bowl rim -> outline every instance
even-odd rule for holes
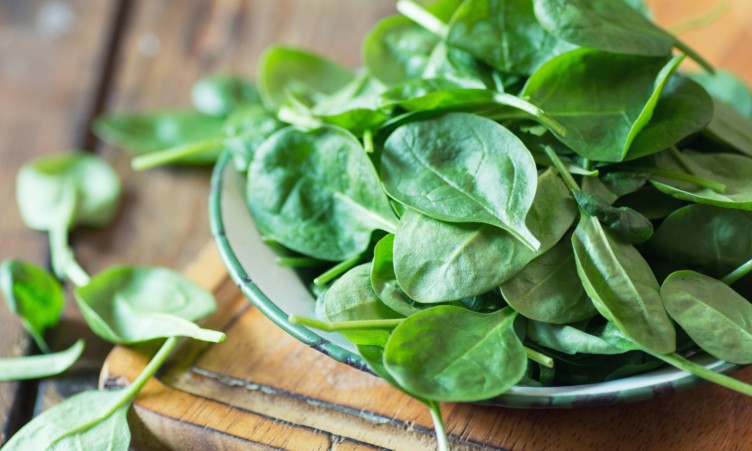
[[[610,405],[625,402],[635,402],[690,388],[706,381],[681,370],[664,366],[660,369],[612,381],[579,385],[546,387],[516,386],[498,397],[479,403],[519,408],[571,408],[583,406]],[[250,302],[275,324],[294,338],[339,362],[370,373],[367,364],[359,355],[323,337],[307,327],[289,323],[288,314],[280,308],[257,286],[240,261],[227,234],[222,210],[223,198],[226,180],[225,173],[229,170],[236,170],[233,163],[233,155],[226,150],[219,158],[212,173],[209,203],[209,216],[212,235],[224,264],[230,276]],[[724,375],[735,371],[742,366],[716,359],[704,353],[699,353],[692,360]]]

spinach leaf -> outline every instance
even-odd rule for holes
[[[371,285],[371,263],[357,266],[346,273],[333,284],[327,291],[324,298],[324,313],[328,321],[336,322],[377,319],[392,319],[401,318],[400,314],[390,309],[379,299]],[[343,336],[353,343],[359,345],[365,345],[384,346],[389,336],[390,330],[386,329],[365,329],[363,330],[354,330],[342,331]]]
[[[236,167],[240,172],[246,172],[252,160],[256,150],[266,139],[284,125],[261,105],[251,105],[236,110],[228,118],[224,127],[225,136],[224,145],[233,155]]]
[[[716,207],[707,205],[693,204],[677,210],[667,217],[657,229],[655,234],[648,244],[650,252],[682,266],[697,269],[718,277],[723,276],[752,258],[752,237],[749,232],[752,228],[752,212]]]
[[[682,152],[663,152],[655,156],[658,167],[685,173],[725,185],[723,192],[689,183],[670,179],[658,175],[651,178],[650,183],[662,192],[678,199],[697,203],[747,210],[752,210],[752,186],[748,183],[752,178],[752,158],[742,155],[726,153],[717,153],[707,154],[688,151]]]
[[[624,160],[633,142],[650,120],[669,78],[677,68],[682,58],[645,57],[607,53],[590,49],[579,49],[558,56],[545,63],[532,75],[525,86],[522,95],[544,110],[546,114],[563,125],[568,131],[566,137],[557,132],[558,138],[578,154],[593,161],[618,162]]]
[[[374,291],[380,300],[387,306],[393,310],[405,316],[416,313],[429,306],[419,304],[413,300],[403,291],[398,282],[395,274],[393,256],[394,238],[394,234],[388,234],[377,243],[374,249],[374,255],[372,264],[371,279],[371,283]]]
[[[612,344],[602,338],[579,329],[571,325],[557,324],[551,324],[543,322],[533,321],[527,321],[527,337],[534,342],[542,346],[567,354],[572,355],[580,353],[589,354],[608,355],[621,354],[627,351],[620,347]]]
[[[539,255],[556,244],[570,227],[576,216],[575,206],[564,184],[552,170],[540,176],[536,196],[526,220],[528,226],[542,240],[538,251],[533,251],[515,237],[501,229],[487,224],[471,223],[448,223],[431,218],[410,210],[403,215],[395,237],[394,250],[394,267],[397,279],[409,297],[423,303],[434,303],[456,300],[486,293],[512,277]]]
[[[647,241],[653,234],[653,225],[647,218],[635,210],[628,207],[613,207],[605,200],[594,194],[578,190],[574,190],[573,195],[581,209],[589,215],[598,219],[602,225],[612,232],[617,239],[629,244],[637,244]]]
[[[698,346],[713,356],[731,363],[744,364],[752,363],[752,304],[746,299],[722,282],[693,271],[680,271],[672,274],[666,279],[661,288],[661,295],[666,309],[671,316],[687,333]]]
[[[446,42],[450,45],[464,50],[498,70],[502,72],[529,76],[544,62],[559,54],[572,50],[575,46],[559,39],[550,34],[540,26],[534,15],[532,0],[469,0],[464,2],[452,18]]]
[[[402,16],[392,16],[384,19],[377,24],[365,38],[362,45],[362,57],[366,69],[381,82],[388,86],[398,84],[408,80],[421,77],[429,60],[434,47],[438,44],[439,38],[419,25]]]
[[[311,111],[313,115],[326,122],[349,130],[359,134],[376,128],[388,117],[387,113],[379,110],[378,106],[381,94],[386,89],[383,85],[367,72],[363,72],[350,83],[332,95],[322,99],[312,107]]]
[[[448,306],[439,306],[411,315],[393,330],[385,349],[384,365],[395,380],[410,393],[432,400],[466,402],[490,399],[506,391],[521,379],[525,373],[527,362],[526,353],[513,328],[516,313],[507,308],[490,314],[475,313],[460,307]]]
[[[730,106],[746,118],[752,120],[752,92],[745,82],[729,71],[719,69],[712,74],[708,73],[695,73],[689,75],[692,79],[702,85],[713,97]]]
[[[674,351],[676,346],[676,338],[674,326],[663,307],[659,291],[660,287],[648,264],[634,247],[616,240],[604,229],[596,218],[583,214],[572,238],[578,273],[585,289],[597,310],[608,320],[614,322],[627,337],[646,348],[659,353],[669,353]]]
[[[257,226],[263,235],[267,236],[298,252],[324,260],[337,261],[349,259],[364,252],[370,243],[372,232],[378,228],[392,233],[396,228],[397,219],[392,210],[373,166],[362,146],[355,137],[345,130],[328,125],[315,130],[303,131],[291,127],[283,129],[271,136],[257,149],[248,174],[247,200]]]
[[[71,367],[80,356],[84,349],[84,344],[83,340],[78,340],[75,344],[66,350],[60,352],[14,358],[0,358],[0,382],[13,381],[41,378],[53,376],[61,373]]]
[[[435,46],[424,69],[421,79],[441,79],[449,81],[465,88],[471,88],[482,89],[495,87],[492,70],[478,60],[471,54],[461,49],[447,45],[443,40]]]
[[[258,92],[253,84],[239,77],[227,74],[215,74],[204,77],[192,86],[191,96],[194,107],[200,112],[212,116],[225,117],[239,107],[249,104],[256,104],[260,102]]]
[[[714,98],[713,101],[713,118],[704,132],[714,140],[729,145],[739,152],[752,157],[752,120],[738,112],[731,106]]]
[[[412,123],[400,127],[385,141],[382,158],[381,176],[387,193],[396,200],[437,219],[455,222],[477,222],[495,225],[505,230],[534,250],[539,248],[540,242],[526,226],[525,219],[533,201],[536,187],[536,167],[532,157],[520,140],[502,126],[490,120],[466,113],[452,113],[441,117]]]
[[[503,297],[513,309],[529,319],[548,323],[565,324],[580,321],[592,317],[597,313],[585,291],[577,275],[577,270],[571,246],[568,242],[562,241],[524,267],[520,272],[499,286]]]
[[[212,295],[173,271],[161,268],[131,267],[116,267],[107,270],[93,277],[87,285],[75,288],[74,294],[83,315],[91,329],[99,336],[112,343],[125,344],[137,343],[163,337],[186,336],[205,341],[219,342],[224,340],[224,333],[199,328],[192,322],[213,312],[216,307],[216,303]]]
[[[46,271],[32,264],[18,260],[5,260],[0,266],[0,290],[10,310],[19,317],[25,329],[32,337],[41,351],[48,354],[50,350],[43,338],[46,330],[58,324],[65,302],[63,291],[59,282]]]
[[[439,20],[446,23],[450,21],[455,12],[465,0],[411,0],[412,2],[417,4],[437,18]]]
[[[93,128],[96,135],[104,142],[124,149],[135,155],[141,155],[211,139],[219,138],[223,135],[224,121],[223,117],[215,117],[193,111],[167,111],[138,114],[123,113],[100,116],[95,122]],[[216,145],[201,152],[172,162],[174,163],[203,165],[215,162],[221,150],[221,145]]]
[[[279,46],[272,46],[267,48],[259,60],[257,77],[259,94],[265,107],[272,111],[277,111],[293,98],[301,101],[307,106],[313,105],[322,99],[337,92],[353,80],[354,76],[349,70],[310,52],[302,50]]]

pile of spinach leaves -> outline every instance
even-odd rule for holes
[[[104,117],[97,128],[101,137],[143,154],[134,159],[134,168],[203,159],[208,151],[229,150],[247,179],[247,204],[263,237],[284,251],[280,264],[326,269],[312,284],[320,318],[290,318],[299,324],[339,331],[358,348],[374,373],[431,407],[442,449],[447,446],[437,402],[488,400],[516,385],[550,386],[608,381],[656,368],[664,362],[748,395],[752,387],[692,363],[687,357],[700,350],[737,365],[752,363],[752,286],[744,276],[752,269],[752,92],[734,76],[714,69],[675,36],[651,22],[640,0],[399,0],[401,14],[380,21],[363,41],[363,68],[353,71],[308,51],[276,46],[267,50],[259,61],[256,91],[249,82],[220,77],[193,92],[197,112]],[[687,75],[678,69],[686,58],[694,59],[707,72]]]

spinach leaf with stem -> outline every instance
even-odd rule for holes
[[[386,192],[396,200],[437,219],[456,222],[477,222],[494,225],[507,231],[533,250],[539,249],[540,242],[527,227],[525,219],[535,196],[537,175],[534,160],[521,141],[504,127],[490,120],[464,113],[451,113],[439,118],[410,123],[398,128],[385,142],[381,162],[381,176]]]
[[[49,354],[50,349],[44,339],[44,335],[46,330],[58,324],[65,304],[65,300],[61,284],[45,270],[30,263],[18,260],[4,260],[0,266],[0,290],[10,311],[19,317],[25,329],[31,336],[41,351]]]
[[[71,259],[71,251],[67,241],[69,228],[79,225],[101,227],[112,221],[118,210],[121,192],[121,183],[115,171],[100,158],[92,154],[80,152],[67,152],[37,158],[24,165],[19,172],[16,182],[16,193],[18,206],[24,223],[31,229],[49,232],[53,267],[58,277],[62,278],[66,277],[66,266]]]
[[[565,186],[552,170],[540,175],[535,199],[526,218],[526,223],[534,234],[541,237],[541,245],[537,251],[532,250],[509,233],[492,225],[475,223],[449,223],[433,219],[409,209],[403,216],[394,239],[394,269],[399,284],[409,297],[423,303],[447,302],[482,294],[495,288],[518,273],[534,259],[557,243],[570,227],[576,216],[576,207]]]
[[[449,306],[438,306],[415,314],[407,318],[393,330],[386,345],[384,355],[384,366],[400,386],[421,397],[437,401],[475,401],[489,399],[506,391],[523,377],[527,364],[527,357],[523,346],[514,331],[513,326],[516,313],[507,308],[491,314],[475,313],[459,307]]]
[[[711,65],[685,44],[653,23],[640,12],[623,1],[607,0],[534,0],[535,15],[542,26],[549,32],[563,40],[585,47],[592,48],[614,53],[651,56],[668,56],[674,46],[688,55],[712,74],[713,70]]]
[[[397,220],[370,160],[359,141],[346,130],[331,126],[324,126],[319,129],[304,131],[291,127],[280,130],[264,142],[257,150],[248,174],[247,199],[252,214],[261,233],[300,253],[323,260],[340,261],[363,254],[370,242],[372,233],[378,229],[390,232],[396,230]]]
[[[181,274],[162,268],[132,267],[113,267],[95,276],[86,284],[76,287],[74,294],[85,320],[95,334],[112,343],[123,344],[137,343],[160,338],[185,336],[205,341],[216,342],[225,341],[224,333],[201,328],[192,322],[213,312],[217,305],[212,295],[186,279]]]
[[[76,343],[66,350],[58,352],[52,353],[48,349],[44,355],[36,355],[14,358],[0,358],[0,382],[15,381],[30,379],[44,378],[57,375],[65,371],[73,365],[81,355],[84,349],[84,341],[79,339]]]
[[[177,338],[168,338],[139,376],[127,388],[109,391],[85,391],[69,398],[41,413],[12,436],[3,449],[9,451],[22,451],[32,449],[80,449],[82,442],[92,449],[125,451],[129,449],[131,436],[126,417],[132,401],[143,387],[162,365],[177,344]]]

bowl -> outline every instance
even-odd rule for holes
[[[275,252],[264,243],[255,226],[245,201],[245,177],[236,170],[231,155],[227,152],[218,160],[213,173],[210,200],[210,218],[213,236],[229,274],[252,304],[286,332],[307,345],[338,361],[367,372],[367,365],[357,353],[355,347],[338,334],[309,329],[289,322],[287,317],[292,314],[315,318],[315,298],[295,270],[277,265]],[[520,408],[566,408],[605,405],[646,400],[663,394],[688,389],[704,381],[686,372],[666,367],[645,373],[607,382],[582,385],[546,387],[514,387],[501,396],[482,402],[486,404]],[[716,372],[731,373],[740,366],[718,360],[704,353],[699,353],[690,359]]]

